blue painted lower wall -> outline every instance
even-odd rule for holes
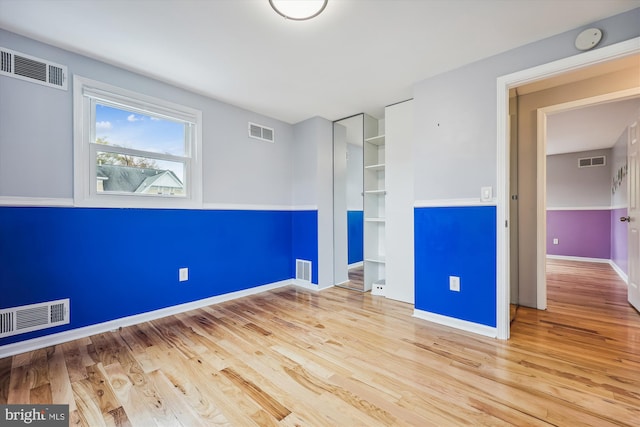
[[[212,210],[119,209],[4,207],[0,209],[0,309],[62,298],[71,299],[71,324],[0,339],[1,345],[104,322],[180,304],[292,278],[295,273],[295,256],[310,259],[317,267],[317,211],[246,211]],[[189,267],[189,281],[178,282],[178,269],[182,267]]]
[[[312,262],[312,283],[318,284],[318,213],[316,209],[311,211],[298,211],[292,212],[292,268],[291,277],[295,277],[295,259],[308,260]]]
[[[415,308],[421,310],[492,327],[496,327],[496,206],[471,206],[469,207],[444,207],[414,208],[415,232]],[[449,291],[449,276],[460,276],[460,292]]]
[[[348,264],[352,264],[363,261],[363,247],[364,233],[363,235],[364,218],[363,211],[360,210],[356,211],[347,211],[347,220],[348,252]]]

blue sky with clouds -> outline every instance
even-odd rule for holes
[[[185,149],[184,124],[124,110],[104,105],[96,104],[96,137],[105,139],[111,145],[116,145],[129,148],[159,153],[163,153],[181,156],[185,156]],[[172,170],[184,183],[184,170],[183,163],[173,162],[154,159],[159,169],[166,170]]]
[[[184,133],[184,124],[135,113],[104,105],[96,104],[96,137],[105,138],[109,144],[141,150],[184,156],[185,152]]]

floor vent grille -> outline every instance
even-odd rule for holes
[[[312,265],[311,261],[296,259],[296,274],[295,278],[307,282],[311,282],[312,272]]]
[[[33,331],[52,327],[67,324],[69,323],[69,299],[59,300],[4,309],[0,310],[0,338]]]

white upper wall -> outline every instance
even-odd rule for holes
[[[560,208],[575,207],[579,208],[594,207],[609,208],[611,201],[611,185],[610,187],[612,153],[612,149],[604,149],[573,153],[560,154],[547,156],[547,208]],[[578,163],[579,158],[594,157],[597,156],[606,156],[606,162],[604,166],[587,167],[579,168]]]
[[[316,124],[311,120],[306,120],[293,126],[295,143],[293,147],[293,164],[292,169],[293,191],[292,200],[294,205],[299,206],[303,206],[307,205],[314,206],[318,204],[318,191],[316,183],[316,178],[318,166],[318,143],[315,138]]]
[[[289,206],[292,202],[293,129],[291,125],[165,84],[161,82],[5,31],[0,29],[0,46],[68,66],[70,76],[78,75],[201,110],[203,118],[203,202],[213,204]],[[73,198],[73,124],[72,89],[63,91],[0,75],[0,196]],[[249,121],[275,129],[275,144],[248,138],[247,127]]]
[[[311,268],[317,268],[318,274],[318,284],[320,288],[334,285],[333,254],[334,203],[333,190],[333,123],[321,117],[314,117],[293,125],[295,140],[295,152],[293,170],[293,206],[317,209],[318,233],[318,265]]]
[[[613,208],[625,207],[628,205],[627,198],[628,180],[627,175],[628,129],[626,127],[611,150],[610,186],[612,187],[611,192],[611,204]]]
[[[491,57],[417,83],[414,87],[415,111],[415,200],[426,200],[479,198],[481,186],[492,186],[495,191],[497,177],[496,114],[497,107],[496,90],[497,77],[581,53],[574,46],[575,38],[583,28],[570,31]],[[640,8],[627,13],[597,22],[587,26],[600,27],[605,35],[599,47],[609,45],[640,36]]]

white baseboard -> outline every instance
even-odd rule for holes
[[[627,274],[622,271],[622,270],[613,260],[609,260],[609,263],[613,269],[626,284],[628,284],[628,278]]]
[[[348,264],[348,269],[358,268],[363,266],[364,265],[364,261],[359,261],[361,262],[351,263],[353,264]]]
[[[325,290],[330,288],[334,286],[332,285],[324,286],[316,285],[316,284],[305,281],[298,279],[292,279],[291,283],[295,285],[296,286],[309,290],[318,292],[319,291]]]
[[[421,310],[415,309],[412,317],[414,317],[431,322],[461,330],[493,338],[497,338],[497,328],[479,324],[459,319],[441,315]]]
[[[597,258],[583,257],[571,256],[555,255],[551,255],[547,254],[546,257],[549,259],[565,260],[572,261],[587,262],[606,263],[610,263],[610,259]]]
[[[177,314],[211,305],[252,295],[290,285],[294,285],[317,291],[324,289],[312,284],[303,285],[293,278],[247,289],[216,296],[165,308],[122,318],[102,323],[74,329],[45,336],[0,346],[0,358],[6,357],[55,345],[98,334],[116,330],[120,328],[142,323]]]

